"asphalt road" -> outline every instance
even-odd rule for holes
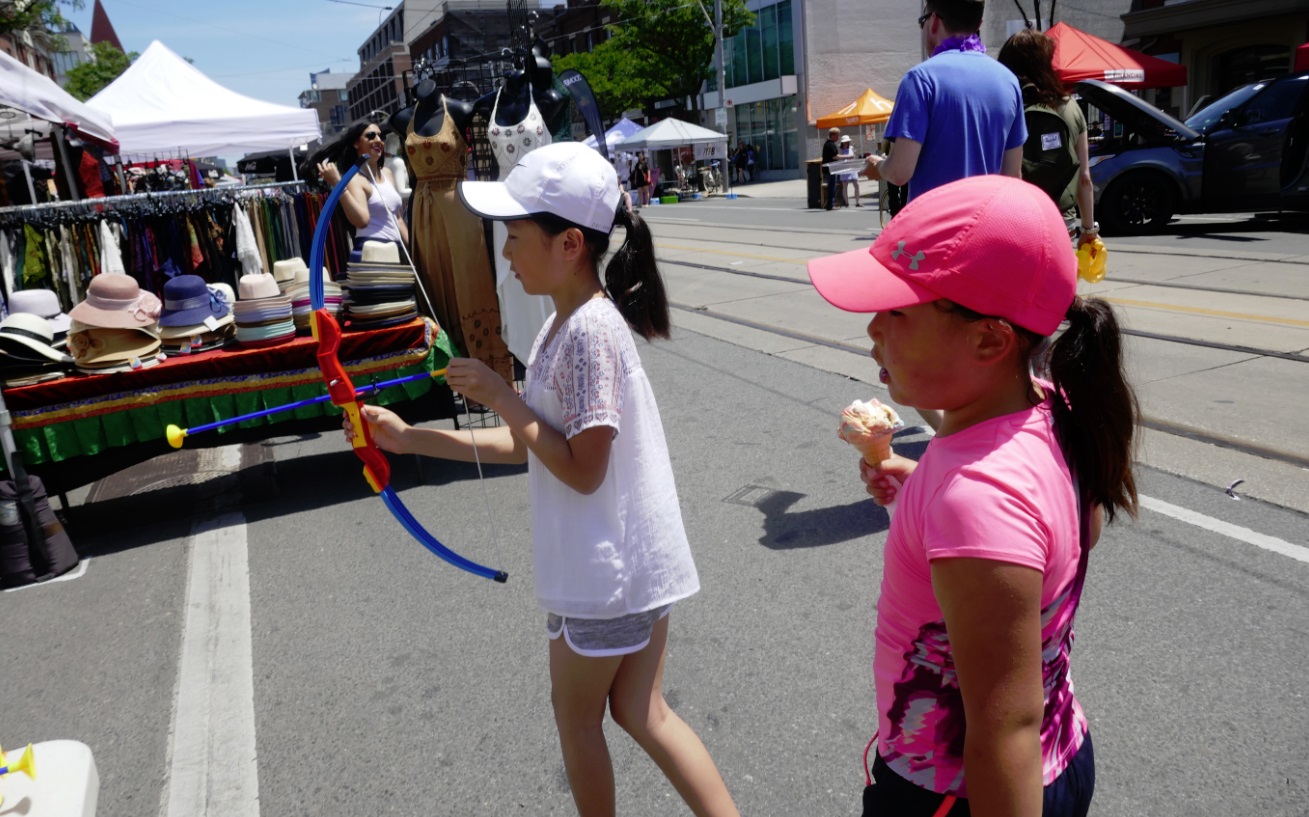
[[[91,745],[100,771],[100,817],[182,813],[222,815],[565,815],[573,813],[550,714],[543,616],[532,594],[525,473],[515,468],[490,468],[481,482],[471,466],[431,463],[397,462],[395,482],[414,513],[455,551],[510,571],[503,587],[456,571],[407,538],[363,484],[354,458],[334,435],[279,439],[238,451],[179,452],[173,465],[208,476],[201,484],[73,508],[73,541],[91,556],[79,578],[0,594],[0,618],[6,631],[0,740],[6,745],[70,737]],[[705,740],[745,816],[856,815],[863,782],[859,759],[874,725],[871,633],[887,519],[863,496],[852,453],[834,435],[839,409],[874,387],[812,365],[679,328],[671,341],[640,347],[661,405],[684,513],[704,589],[674,611],[666,683],[668,698]],[[1255,500],[1233,501],[1211,485],[1144,468],[1139,477],[1152,507],[1200,514],[1188,522],[1154,509],[1110,527],[1093,555],[1071,669],[1097,741],[1096,816],[1304,815],[1309,801],[1309,713],[1303,686],[1309,667],[1309,531],[1304,514]],[[667,782],[628,738],[610,728],[621,813],[656,816],[687,813]],[[911,432],[896,447],[913,457],[925,441]],[[149,470],[114,479],[148,481]]]

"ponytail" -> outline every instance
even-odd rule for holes
[[[669,309],[664,285],[656,264],[652,234],[643,219],[620,203],[615,222],[626,227],[626,237],[605,268],[605,291],[634,330],[646,340],[669,337],[670,323]]]
[[[652,233],[644,221],[620,202],[615,217],[615,224],[626,227],[626,239],[604,269],[604,291],[631,327],[646,340],[669,337],[670,325],[669,307],[663,282],[656,265]],[[597,263],[608,251],[610,238],[609,234],[573,223],[549,212],[531,215],[530,219],[552,237],[572,228],[580,229],[592,259]]]
[[[1101,299],[1084,299],[1078,295],[1067,312],[1068,328],[1050,346],[1047,365],[1053,386],[1052,411],[1055,431],[1084,497],[1104,508],[1110,522],[1120,508],[1135,517],[1139,504],[1131,465],[1139,410],[1134,391],[1128,383],[1123,370],[1121,338],[1118,322],[1110,305]]]

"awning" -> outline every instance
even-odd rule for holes
[[[833,113],[819,118],[816,122],[816,127],[821,130],[833,127],[851,126],[884,123],[890,119],[893,103],[869,88],[856,100]]]
[[[1056,41],[1054,68],[1066,86],[1085,79],[1096,79],[1128,89],[1139,89],[1183,86],[1187,84],[1187,67],[1119,46],[1060,22],[1044,32]]]
[[[119,147],[110,115],[96,110],[74,98],[49,78],[33,70],[5,53],[0,52],[0,106],[11,107],[38,119],[66,126],[79,138],[116,153]]]

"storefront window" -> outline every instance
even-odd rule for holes
[[[734,110],[736,138],[748,144],[756,146],[756,168],[768,170],[794,170],[799,168],[798,151],[798,133],[796,129],[796,96],[791,96],[736,106]]]

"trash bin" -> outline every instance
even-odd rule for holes
[[[823,209],[823,186],[822,164],[821,160],[806,160],[807,193],[807,205],[809,209]]]

